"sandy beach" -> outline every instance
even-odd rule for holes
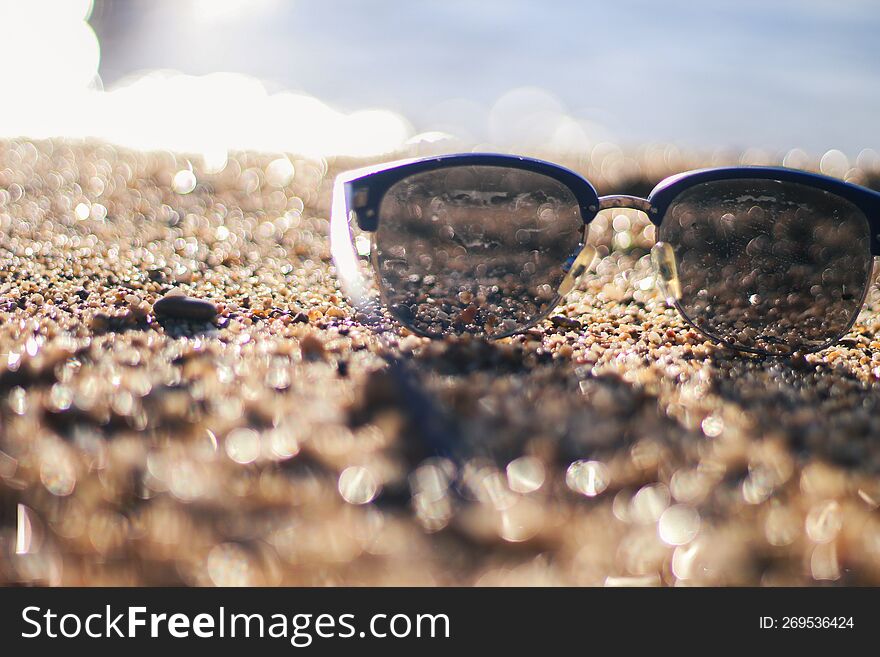
[[[779,359],[736,354],[705,341],[664,304],[654,284],[649,255],[654,228],[634,211],[604,211],[590,229],[603,260],[547,321],[521,335],[493,342],[475,339],[428,340],[399,329],[380,337],[349,307],[336,282],[327,238],[332,176],[361,162],[237,153],[214,174],[186,155],[129,151],[100,142],[0,141],[0,585],[745,585],[880,585],[880,296],[875,290],[846,340],[817,354]],[[574,162],[603,191],[644,194],[665,175],[712,162],[652,161],[646,154],[635,176]],[[880,175],[854,170],[852,180],[877,187]]]

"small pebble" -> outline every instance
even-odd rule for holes
[[[583,327],[579,321],[560,315],[555,315],[549,319],[554,326],[570,330],[579,330]]]
[[[300,347],[304,358],[309,359],[316,359],[323,358],[325,351],[325,347],[322,341],[314,335],[307,335],[300,340]]]
[[[153,305],[153,312],[160,317],[198,321],[211,321],[217,316],[217,308],[215,304],[209,301],[178,294],[169,294],[156,301]]]
[[[110,316],[105,313],[96,313],[92,318],[90,322],[90,326],[93,331],[97,333],[105,332],[109,328],[111,319]]]
[[[344,318],[346,315],[345,311],[338,307],[335,306],[328,309],[326,313],[326,316],[334,318]]]

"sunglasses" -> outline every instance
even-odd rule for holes
[[[600,211],[614,207],[642,210],[656,227],[658,241],[650,252],[657,284],[667,303],[702,335],[736,350],[776,355],[817,351],[840,339],[850,329],[864,303],[872,274],[873,256],[880,254],[880,193],[833,178],[787,168],[739,167],[700,170],[675,175],[659,183],[647,198],[622,195],[599,196],[591,183],[571,170],[544,161],[508,155],[470,153],[395,162],[345,173],[336,178],[331,221],[331,249],[343,291],[358,305],[377,303],[376,296],[402,325],[423,336],[470,334],[499,339],[524,331],[547,317],[597,259],[597,250],[586,242],[589,225]]]

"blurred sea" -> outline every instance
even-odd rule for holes
[[[537,144],[609,141],[622,144],[665,142],[687,147],[783,150],[798,148],[820,154],[835,147],[854,157],[864,148],[880,149],[880,5],[874,0],[740,0],[736,1],[636,0],[585,2],[506,0],[422,2],[327,0],[320,2],[265,0],[165,0],[119,3],[97,0],[90,21],[101,43],[100,74],[107,89],[137,71],[166,68],[199,75],[220,71],[240,72],[270,82],[270,90],[298,90],[347,111],[378,107],[403,114],[417,132],[439,130],[476,142]]]

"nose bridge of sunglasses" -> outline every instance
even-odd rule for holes
[[[651,260],[655,270],[657,283],[666,303],[671,306],[682,297],[682,293],[675,254],[671,244],[664,242],[658,242],[651,248]]]
[[[557,289],[557,293],[560,298],[565,297],[575,286],[582,275],[596,266],[599,255],[597,249],[591,245],[585,244],[573,259],[569,261],[564,278]],[[598,206],[591,206],[589,210],[597,212],[612,209],[629,209],[643,212],[649,216],[656,213],[649,200],[639,197],[627,195],[610,195],[600,197]],[[586,242],[587,234],[584,238]]]
[[[649,217],[656,214],[656,209],[652,207],[651,202],[647,199],[639,197],[627,195],[607,195],[599,198],[598,211],[610,209],[621,208],[626,208],[640,211],[646,213]]]

